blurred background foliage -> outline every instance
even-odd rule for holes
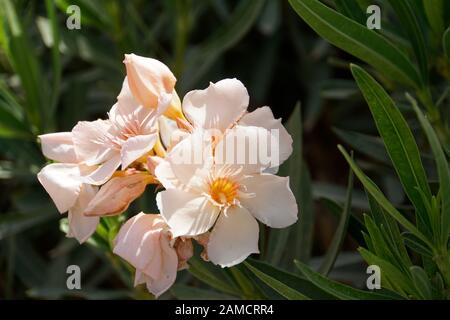
[[[370,233],[361,214],[374,210],[358,180],[354,182],[346,161],[335,145],[341,143],[354,150],[359,166],[376,182],[396,208],[407,212],[411,207],[367,106],[350,72],[349,63],[367,61],[347,48],[339,49],[327,42],[314,26],[315,22],[293,11],[313,12],[316,1],[255,0],[251,1],[203,0],[132,1],[118,0],[45,0],[0,0],[0,299],[23,298],[55,299],[64,298],[104,299],[125,298],[151,298],[142,287],[132,291],[132,271],[110,253],[111,238],[121,219],[104,218],[96,236],[83,246],[63,235],[64,223],[50,199],[36,179],[36,174],[45,163],[36,136],[42,133],[70,130],[80,120],[92,120],[105,115],[115,101],[125,75],[122,59],[125,53],[134,53],[159,59],[169,66],[178,79],[176,89],[181,98],[189,90],[206,87],[209,82],[231,77],[239,78],[249,89],[251,108],[270,105],[276,117],[281,117],[294,139],[294,152],[289,161],[280,168],[280,175],[289,175],[300,209],[299,222],[285,230],[268,230],[261,225],[260,255],[237,267],[221,269],[198,259],[191,259],[190,270],[179,273],[176,285],[162,297],[167,299],[303,298],[297,291],[284,287],[285,282],[314,298],[347,298],[318,288],[315,284],[328,280],[310,272],[306,265],[330,278],[363,289],[367,276],[364,260],[356,249],[367,244],[362,232]],[[417,96],[439,129],[439,136],[448,153],[449,89],[449,65],[445,55],[445,42],[450,55],[450,31],[446,32],[447,42],[441,40],[450,17],[449,2],[430,0],[442,9],[437,11],[418,0],[410,1],[416,25],[427,39],[422,44],[410,37],[411,25],[407,17],[397,15],[394,1],[332,0],[323,2],[337,11],[339,16],[365,26],[366,17],[365,8],[372,3],[380,4],[382,15],[382,29],[376,32],[413,60],[414,70],[420,70],[419,81],[427,84],[416,89],[374,65],[366,67],[392,95],[415,133],[421,128],[404,96],[405,87]],[[126,215],[144,211],[150,213],[157,211],[152,188],[129,208]],[[82,272],[82,290],[70,291],[66,289],[66,267],[71,264],[80,265]],[[425,169],[434,185],[437,179],[433,160],[423,135],[418,140]],[[76,4],[81,10],[81,30],[66,28],[67,7]]]

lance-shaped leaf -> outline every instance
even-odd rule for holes
[[[296,265],[299,269],[312,283],[316,285],[320,288],[339,299],[350,300],[362,300],[366,299],[371,300],[382,300],[403,299],[399,296],[397,294],[385,291],[386,292],[381,293],[365,291],[353,288],[353,287],[336,282],[331,280],[316,272],[312,270],[306,265],[298,261],[294,261]]]
[[[428,239],[417,229],[417,227],[401,214],[389,201],[383,194],[372,180],[367,177],[351,158],[349,154],[345,150],[340,144],[338,147],[341,152],[342,153],[365,188],[383,209],[390,215],[406,229],[412,233],[430,247],[432,247],[432,245]]]
[[[381,72],[392,79],[409,86],[420,87],[421,82],[418,72],[411,62],[405,55],[382,36],[376,32],[338,13],[316,0],[289,0],[291,5],[300,17],[322,37],[341,49],[372,65]]]
[[[430,223],[424,200],[422,197],[423,194],[427,200],[431,198],[431,193],[421,159],[419,151],[413,135],[406,121],[397,107],[394,102],[378,82],[359,66],[351,65],[351,70],[354,77],[367,102],[381,137],[382,137],[388,153],[405,191],[408,197],[415,207],[418,220],[419,229],[424,229],[429,232]]]
[[[418,19],[415,14],[412,5],[410,1],[406,0],[390,0],[390,3],[396,12],[399,19],[403,28],[406,32],[411,43],[417,60],[419,65],[421,74],[425,84],[428,80],[428,67],[425,41],[421,27],[420,27]]]
[[[430,123],[419,108],[415,100],[411,96],[407,95],[407,98],[410,100],[429,142],[436,162],[439,180],[440,189],[439,190],[441,202],[441,218],[440,225],[441,229],[439,233],[441,236],[441,241],[444,246],[446,245],[450,228],[450,171],[448,163],[444,152],[436,133],[433,129]]]
[[[245,264],[249,270],[255,274],[259,279],[272,288],[284,297],[290,300],[308,300],[309,298],[296,290],[292,288],[286,283],[284,283],[267,274],[262,272],[245,261]]]
[[[324,300],[335,299],[334,296],[321,289],[312,283],[307,279],[305,277],[294,274],[275,267],[267,263],[252,259],[247,259],[245,264],[249,270],[249,266],[253,268],[252,271],[257,270],[261,273],[287,286],[305,296],[312,299],[317,299]],[[266,281],[264,281],[259,277],[258,277],[270,290],[278,293],[278,295],[283,295],[276,289],[282,289],[278,287],[277,288],[273,287],[267,282],[268,278],[265,278]]]

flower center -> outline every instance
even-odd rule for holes
[[[209,187],[209,191],[211,196],[214,201],[223,205],[229,204],[229,205],[233,203],[233,201],[236,197],[238,192],[239,185],[227,178],[221,177],[222,178],[217,178],[210,183]]]

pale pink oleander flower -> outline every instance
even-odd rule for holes
[[[139,103],[141,105],[147,108],[159,109],[160,111],[164,112],[174,98],[176,101],[178,98],[174,89],[176,78],[167,66],[161,62],[155,59],[140,56],[133,54],[125,54],[124,63],[126,67],[128,84],[133,95]]]
[[[67,236],[76,238],[81,243],[85,241],[95,232],[99,219],[98,217],[86,217],[82,214],[88,204],[94,197],[97,191],[97,187],[83,183],[83,177],[91,173],[94,168],[79,164],[74,149],[71,132],[61,132],[57,133],[45,134],[39,136],[43,153],[48,158],[63,163],[53,163],[46,166],[37,174],[37,178],[52,199],[60,213],[68,212],[69,230]]]
[[[118,101],[112,108],[109,113],[109,119],[106,120],[86,121],[79,122],[72,130],[75,149],[78,159],[90,166],[99,166],[96,170],[86,177],[86,182],[95,185],[100,185],[106,182],[120,166],[122,170],[126,169],[132,163],[151,151],[158,139],[157,127],[155,127],[156,111],[152,109],[145,108],[137,103],[131,94],[126,79],[123,84],[122,90],[118,97]]]
[[[180,259],[177,254],[177,248],[172,245],[174,241],[167,225],[160,215],[139,213],[139,214],[129,219],[121,228],[115,240],[115,244],[113,252],[127,261],[136,268],[135,281],[135,286],[146,282],[148,290],[157,297],[169,289],[174,282],[176,278],[179,262],[189,258],[189,248],[183,248],[179,250],[182,254]],[[192,241],[188,239],[184,241]]]
[[[266,106],[259,108],[252,112],[246,112],[249,105],[249,96],[246,88],[238,79],[225,79],[214,83],[210,83],[209,87],[203,90],[194,90],[187,93],[183,99],[182,106],[182,110],[186,118],[192,125],[194,129],[213,130],[212,134],[223,133],[237,125],[242,126],[253,126],[265,128],[266,130],[277,129],[279,134],[279,162],[280,164],[286,160],[292,152],[292,139],[290,135],[281,123],[281,119],[275,119],[270,108]]]
[[[130,203],[136,199],[144,192],[147,185],[154,182],[154,178],[146,172],[138,172],[130,168],[131,173],[124,173],[126,175],[114,177],[101,187],[99,191],[91,201],[84,212],[84,216],[110,216],[117,215],[125,211],[129,207]]]
[[[261,162],[247,165],[243,164],[223,163],[217,160],[218,153],[213,151],[210,141],[201,138],[195,132],[177,144],[155,170],[156,179],[167,189],[157,194],[157,204],[162,216],[170,227],[174,237],[195,237],[211,230],[207,246],[207,257],[214,263],[226,268],[242,262],[250,253],[258,253],[258,240],[259,228],[256,219],[271,227],[282,228],[295,223],[298,211],[296,201],[290,189],[288,177],[280,177],[266,173],[261,173],[268,165]],[[246,134],[247,138],[245,149],[248,150],[250,145],[257,143],[256,138],[267,133],[266,129],[249,126],[237,126],[231,130],[234,135],[227,134],[218,143],[215,150],[224,150],[225,154],[234,150],[228,150],[237,146],[226,142],[235,135]],[[184,154],[197,150],[200,143],[203,149],[201,162],[181,163],[174,159],[182,159]]]

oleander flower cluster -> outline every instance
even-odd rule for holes
[[[225,79],[209,85],[206,89],[189,91],[181,101],[175,89],[176,79],[168,67],[158,60],[130,54],[125,56],[126,76],[116,102],[103,120],[79,121],[71,131],[39,135],[43,154],[52,161],[38,173],[38,179],[53,201],[60,213],[68,213],[68,235],[83,243],[95,232],[100,218],[123,214],[132,202],[142,195],[149,184],[158,185],[156,197],[159,214],[138,213],[124,223],[115,238],[113,252],[136,268],[135,285],[145,284],[150,292],[157,296],[169,289],[176,279],[177,271],[188,267],[188,262],[193,254],[193,241],[203,247],[202,258],[222,267],[230,267],[243,261],[251,254],[258,254],[259,222],[273,228],[284,228],[296,222],[298,211],[295,198],[289,187],[289,178],[275,175],[278,166],[292,154],[292,139],[279,119],[275,119],[269,107],[261,107],[249,113],[249,95],[244,85],[238,79]]]

